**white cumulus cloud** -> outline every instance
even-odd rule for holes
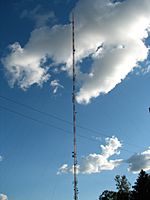
[[[8,199],[7,195],[1,193],[0,196],[0,200],[8,200]]]
[[[81,158],[80,163],[77,167],[77,173],[87,174],[100,173],[101,171],[108,170],[112,170],[118,166],[122,165],[123,164],[128,164],[128,171],[132,172],[133,173],[139,173],[142,169],[145,171],[149,171],[150,169],[150,147],[145,151],[131,155],[128,159],[110,159],[111,156],[120,154],[120,151],[117,150],[121,147],[122,147],[122,143],[118,140],[118,138],[113,136],[113,137],[104,139],[106,140],[106,145],[101,145],[101,153],[91,153],[88,155]],[[58,174],[74,173],[73,172],[73,166],[70,167],[68,164],[63,164],[59,169],[57,173]]]
[[[7,58],[2,60],[5,65],[5,67],[7,71],[7,75],[9,79],[10,86],[13,87],[16,82],[19,86],[21,88],[24,90],[28,88],[32,85],[35,84],[42,85],[43,83],[44,82],[48,80],[50,75],[48,74],[47,73],[47,69],[42,67],[43,62],[45,57],[43,55],[43,60],[35,55],[31,54],[25,49],[21,48],[20,44],[18,43],[16,43],[10,46],[11,52],[11,53]]]
[[[79,173],[86,174],[99,173],[104,170],[112,170],[116,167],[122,163],[122,159],[117,159],[111,160],[110,157],[116,154],[120,154],[119,153],[118,149],[122,146],[121,142],[115,137],[111,137],[113,138],[107,138],[105,139],[106,143],[106,145],[101,145],[101,151],[103,151],[99,154],[93,153],[86,156],[81,159],[81,161],[80,165],[77,166],[77,172]],[[61,166],[58,171],[58,174],[72,172],[73,174],[73,167],[70,167],[66,164],[65,164]]]
[[[113,3],[111,0],[80,0],[77,4],[75,10],[75,21],[76,53],[76,60],[79,64],[77,75],[78,80],[80,83],[80,88],[77,94],[77,101],[80,103],[89,103],[93,97],[97,97],[102,93],[107,93],[113,89],[118,84],[137,66],[139,61],[144,61],[147,57],[149,49],[145,44],[145,40],[148,36],[150,25],[150,0],[126,0],[122,2]],[[47,26],[40,27],[33,30],[27,44],[22,47],[17,43],[11,45],[11,52],[3,59],[3,63],[7,72],[11,86],[17,85],[23,89],[26,89],[32,85],[35,84],[41,85],[49,79],[49,73],[47,68],[44,64],[48,58],[51,59],[53,64],[60,66],[60,64],[64,66],[62,69],[66,68],[67,71],[70,75],[71,61],[71,28],[70,23],[66,25],[56,25],[51,28]],[[90,71],[85,73],[86,69],[82,70],[82,60],[90,56],[93,62],[92,63]]]
[[[77,9],[79,13],[82,7],[85,11],[75,19],[80,22],[80,32],[83,34],[86,41],[82,40],[87,47],[89,42],[90,44],[92,52],[96,46],[103,44],[101,49],[95,53],[93,53],[93,64],[91,68],[91,72],[85,77],[82,85],[77,97],[77,101],[80,103],[89,103],[92,97],[97,97],[101,93],[107,93],[110,91],[128,75],[128,73],[132,71],[139,61],[142,61],[147,58],[148,50],[144,43],[144,38],[148,37],[148,30],[150,23],[150,2],[146,0],[142,1],[136,0],[132,1],[128,0],[124,1],[121,3],[111,4],[109,0],[101,1],[97,0],[93,5],[93,1],[80,1],[79,6]]]
[[[131,156],[126,162],[129,163],[129,167],[128,170],[134,173],[136,173],[140,172],[141,168],[142,169],[146,171],[149,171],[150,169],[150,146],[149,149],[141,153],[138,153]]]

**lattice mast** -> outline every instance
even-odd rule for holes
[[[72,152],[73,154],[72,156],[74,160],[73,168],[74,184],[74,200],[78,200],[78,190],[77,183],[78,185],[77,176],[77,153],[76,136],[76,79],[75,62],[75,25],[74,14],[72,14],[72,84],[73,82],[72,87],[72,98],[73,114],[73,139],[74,151]]]

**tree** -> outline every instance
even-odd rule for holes
[[[117,192],[111,191],[106,190],[100,195],[99,200],[127,200],[129,199],[130,191],[130,184],[127,179],[126,176],[120,176],[118,175],[115,177],[116,185]]]
[[[115,178],[116,183],[116,187],[118,191],[117,194],[117,200],[128,200],[130,195],[130,184],[126,177],[127,176],[122,175],[124,176],[120,176],[118,174]]]
[[[141,170],[135,183],[133,187],[132,186],[133,190],[134,191],[130,191],[130,184],[127,179],[126,176],[121,176],[117,175],[115,178],[116,186],[117,191],[110,191],[106,190],[99,196],[99,200],[149,200],[150,198],[150,175],[145,172],[146,171]]]
[[[132,186],[133,190],[131,196],[131,200],[148,200],[150,197],[150,175],[148,175],[145,171],[141,170],[141,172],[140,172],[138,177],[133,187]]]
[[[117,200],[117,193],[113,191],[110,191],[106,190],[99,196],[99,200]]]

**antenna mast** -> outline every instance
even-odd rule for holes
[[[72,15],[72,71],[73,75],[71,76],[73,76],[72,81],[73,85],[72,83],[72,96],[73,112],[73,133],[74,139],[73,137],[74,151],[72,152],[73,154],[72,156],[74,160],[73,170],[74,180],[74,200],[78,200],[78,191],[77,182],[78,184],[77,179],[77,156],[76,139],[76,80],[75,63],[75,36],[74,31],[75,33],[74,29],[75,25],[74,16],[74,12]]]

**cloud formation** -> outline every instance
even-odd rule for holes
[[[112,170],[116,167],[122,163],[122,161],[121,159],[117,159],[111,160],[110,157],[119,153],[118,149],[122,146],[121,142],[117,138],[113,136],[112,138],[107,138],[105,139],[106,145],[101,145],[101,154],[99,154],[93,153],[86,156],[81,159],[81,164],[77,166],[77,172],[80,173],[85,174],[100,173],[101,171],[108,170]],[[64,173],[73,172],[73,167],[70,167],[66,164],[65,164],[61,166],[58,171],[58,174]]]
[[[53,94],[56,94],[59,88],[64,88],[59,82],[59,80],[55,80],[51,81],[50,85],[53,89]]]
[[[77,21],[80,21],[81,25],[80,31],[88,37],[85,36],[86,43],[95,44],[93,47],[103,44],[102,48],[101,48],[95,53],[93,53],[93,63],[90,74],[87,75],[79,92],[76,100],[80,103],[89,103],[92,97],[97,97],[101,93],[108,93],[129,74],[137,64],[137,62],[142,61],[147,58],[148,50],[144,43],[144,38],[148,37],[148,30],[150,23],[150,13],[149,15],[150,7],[150,2],[146,0],[142,1],[136,0],[132,1],[128,0],[124,1],[121,3],[112,3],[108,0],[104,1],[98,1],[98,0],[94,2],[96,3],[90,2],[86,5],[86,1],[81,1],[77,10],[85,9],[82,15],[78,15]],[[95,36],[92,38],[91,36]]]
[[[16,43],[10,46],[11,54],[5,59],[3,59],[4,64],[5,62],[5,67],[8,73],[7,74],[9,81],[10,86],[13,87],[16,82],[20,88],[24,90],[28,88],[35,83],[41,86],[42,84],[48,80],[50,75],[48,74],[47,73],[47,69],[42,68],[42,64],[44,63],[44,57],[43,60],[37,56],[32,54],[27,50],[22,48],[21,47],[19,43]]]
[[[134,155],[129,158],[126,162],[129,163],[129,167],[128,170],[134,173],[139,173],[141,169],[146,170],[144,171],[149,171],[150,169],[150,146],[149,149],[141,153],[134,154]]]
[[[77,94],[77,101],[80,103],[89,103],[91,99],[98,96],[102,93],[107,93],[113,89],[118,84],[138,65],[138,62],[144,61],[147,57],[149,50],[144,41],[148,36],[150,24],[150,0],[136,0],[132,1],[128,0],[113,3],[111,0],[80,0],[77,4],[75,10],[76,29],[75,33],[76,39],[76,60],[78,63],[78,67],[77,76],[80,83],[80,88]],[[11,86],[17,85],[23,89],[26,89],[34,84],[42,85],[45,82],[49,80],[49,73],[48,69],[45,65],[47,59],[51,59],[53,65],[58,66],[63,65],[63,69],[65,68],[68,73],[71,74],[71,30],[70,24],[65,25],[56,25],[51,28],[44,26],[33,30],[27,44],[22,48],[18,42],[10,46],[11,50],[10,54],[3,59],[3,63],[7,72]],[[89,73],[86,69],[82,70],[82,63],[83,59],[90,56],[93,61]]]
[[[23,10],[22,15],[21,13],[21,18],[28,18],[35,21],[36,27],[39,28],[47,25],[49,23],[50,19],[51,21],[54,20],[55,16],[54,12],[53,11],[45,12],[43,14],[42,10],[43,10],[41,5],[39,3],[34,9],[29,11],[30,10]]]
[[[127,159],[110,159],[111,156],[120,154],[120,151],[117,150],[121,147],[122,147],[122,143],[120,142],[118,138],[113,136],[113,137],[105,139],[106,145],[101,145],[101,152],[100,154],[94,153],[92,153],[86,156],[82,157],[79,165],[77,165],[77,173],[88,174],[99,173],[105,170],[112,170],[122,164],[128,164],[128,171],[132,172],[133,173],[139,173],[142,169],[145,171],[149,171],[150,169],[150,146],[146,151],[139,153],[134,154]],[[57,173],[58,174],[74,173],[73,172],[73,166],[70,167],[68,164],[63,164],[59,169]]]
[[[0,163],[3,159],[3,158],[0,154]]]
[[[7,195],[1,193],[0,196],[0,200],[8,200],[8,199]]]
[[[70,54],[71,50],[67,52],[62,52],[61,46],[65,47],[65,43],[69,45],[70,40],[67,39],[71,36],[69,27],[67,30],[65,26],[56,26],[51,29],[45,26],[45,27],[37,29],[34,30],[31,34],[30,40],[29,41],[25,46],[24,48],[21,47],[19,43],[15,43],[9,47],[11,52],[8,56],[2,59],[2,61],[5,67],[7,74],[10,86],[13,87],[16,83],[21,89],[25,90],[31,86],[31,85],[36,84],[40,86],[45,82],[49,80],[50,76],[48,72],[48,66],[44,66],[47,60],[47,58],[53,58],[53,63],[58,64],[63,62],[69,57],[68,53]],[[62,37],[64,38],[62,41]]]

